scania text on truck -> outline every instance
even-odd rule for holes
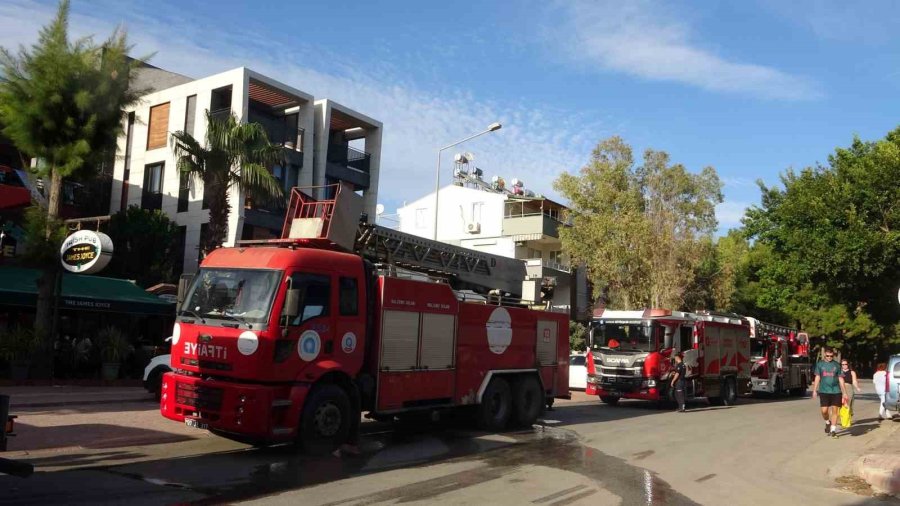
[[[806,391],[812,377],[809,353],[809,339],[807,334],[791,328],[764,322],[752,317],[745,317],[750,329],[751,345],[751,381],[753,394],[762,393],[777,395],[789,394],[793,396],[802,396]]]
[[[588,395],[598,395],[605,404],[616,404],[621,398],[650,400],[660,403],[671,402],[674,397],[669,385],[674,369],[673,354],[682,353],[687,371],[686,399],[705,397],[713,404],[733,404],[738,396],[750,391],[749,332],[747,324],[734,316],[703,312],[690,313],[660,309],[650,309],[642,311],[598,311],[592,323],[592,342],[600,345],[591,353],[593,360],[588,360]]]
[[[401,266],[411,270],[424,265],[428,257],[436,260],[430,272],[447,273],[454,261],[461,272],[458,278],[470,289],[479,285],[487,291],[501,276],[490,268],[508,260],[361,225],[358,233],[360,198],[342,186],[293,191],[282,238],[217,249],[204,259],[180,307],[173,334],[171,360],[173,372],[163,375],[161,411],[165,417],[236,440],[264,444],[297,441],[313,451],[330,449],[347,440],[364,411],[377,418],[426,411],[470,407],[484,428],[498,431],[509,424],[530,425],[553,398],[568,397],[568,315],[531,309],[519,304],[502,305],[496,297],[463,295],[444,281],[410,279],[379,273],[377,266],[357,253],[364,234],[372,251],[388,252],[398,263],[407,240],[410,253]]]

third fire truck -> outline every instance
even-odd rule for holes
[[[706,397],[714,404],[733,405],[738,395],[750,392],[750,341],[748,324],[736,315],[705,312],[690,313],[659,309],[649,309],[642,311],[598,311],[593,319],[591,331],[595,349],[588,361],[588,383],[586,391],[589,395],[597,395],[606,404],[616,404],[621,398],[650,400],[662,403],[673,400],[673,393],[669,387],[674,368],[672,355],[682,352],[687,370],[687,398]]]
[[[751,371],[752,392],[779,395],[789,394],[793,396],[802,396],[806,391],[812,377],[809,353],[809,340],[807,334],[791,328],[759,321],[752,317],[745,317],[750,329],[752,366]]]

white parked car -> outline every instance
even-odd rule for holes
[[[569,388],[575,390],[586,390],[587,379],[586,356],[582,354],[570,354],[569,371]]]
[[[148,391],[155,394],[158,401],[161,394],[161,383],[163,374],[172,370],[170,364],[171,354],[165,354],[153,357],[145,368],[143,378],[143,385]],[[170,342],[172,338],[171,336],[164,341]]]

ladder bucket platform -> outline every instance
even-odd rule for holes
[[[352,188],[344,184],[298,188],[293,188],[281,237],[282,240],[307,240],[312,243],[323,243],[332,245],[349,252],[353,251],[363,207],[363,198],[355,193]],[[313,194],[320,198],[315,198]]]

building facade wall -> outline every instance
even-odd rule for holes
[[[198,266],[201,231],[209,219],[209,211],[203,208],[203,182],[196,180],[190,181],[187,211],[178,212],[178,200],[181,180],[170,144],[156,149],[147,149],[148,125],[151,107],[168,102],[170,106],[167,129],[168,135],[185,128],[188,96],[196,96],[193,136],[203,143],[207,126],[206,111],[210,109],[213,90],[231,86],[231,112],[242,122],[247,122],[250,105],[250,80],[279,90],[298,99],[300,105],[285,110],[286,113],[298,112],[298,127],[304,130],[302,142],[302,166],[297,176],[297,186],[307,186],[324,183],[324,170],[319,178],[316,169],[315,154],[321,140],[317,134],[316,107],[312,96],[245,68],[238,68],[218,74],[147,94],[134,106],[125,111],[134,115],[130,146],[130,159],[126,161],[127,143],[127,118],[124,133],[118,140],[118,154],[115,164],[109,209],[111,214],[133,205],[142,206],[145,172],[152,164],[163,163],[161,209],[180,227],[184,227],[185,245],[183,260],[183,272],[194,273]],[[231,209],[225,246],[233,245],[241,236],[245,221],[244,196],[237,187],[229,189]],[[376,170],[380,159],[381,124],[376,122],[379,126],[368,149],[377,148],[374,165]],[[377,196],[377,169],[368,195],[373,215]],[[128,186],[125,202],[122,201],[124,184]],[[130,168],[126,182],[125,171],[126,162]]]

